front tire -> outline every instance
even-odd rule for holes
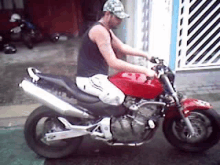
[[[220,136],[220,129],[217,123],[217,122],[212,115],[211,110],[194,110],[196,111],[192,111],[189,117],[193,127],[196,132],[196,136],[190,137],[189,135],[189,131],[185,124],[185,123],[182,118],[175,118],[165,119],[163,126],[163,131],[168,142],[175,147],[179,148],[181,150],[188,152],[199,152],[207,150],[219,142]]]
[[[76,151],[80,145],[84,137],[80,137],[62,140],[55,141],[48,143],[44,137],[46,133],[51,132],[62,131],[65,129],[63,125],[57,118],[61,116],[61,115],[55,112],[47,107],[43,106],[41,106],[34,110],[29,116],[25,124],[25,125],[24,131],[25,139],[29,147],[36,153],[44,157],[49,158],[60,158],[65,157]]]

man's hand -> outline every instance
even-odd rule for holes
[[[150,69],[147,69],[146,73],[144,74],[148,77],[157,77],[157,75],[155,71]]]

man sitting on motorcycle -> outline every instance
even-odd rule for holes
[[[78,58],[78,64],[76,81],[78,88],[85,92],[98,97],[105,103],[113,105],[119,105],[123,103],[125,97],[122,91],[112,84],[108,79],[108,70],[109,66],[119,71],[142,73],[147,76],[152,77],[156,76],[156,73],[154,71],[142,66],[134,65],[120,59],[118,59],[124,55],[140,56],[145,57],[149,60],[152,58],[148,53],[135,49],[123,43],[117,38],[111,29],[113,29],[120,25],[123,19],[130,16],[124,12],[124,7],[120,0],[108,0],[104,5],[103,9],[104,13],[100,20],[93,25],[84,35]]]

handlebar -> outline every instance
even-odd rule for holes
[[[151,63],[158,64],[164,64],[164,60],[162,59],[157,58],[159,57],[153,57],[152,55],[152,58],[150,60]]]
[[[154,70],[157,74],[158,76],[156,77],[160,78],[161,75],[172,73],[171,69],[164,63],[164,59],[160,59],[157,57],[152,57],[150,61],[151,62],[155,64],[157,64],[150,69]]]

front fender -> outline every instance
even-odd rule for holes
[[[181,104],[183,108],[183,111],[191,111],[197,109],[204,110],[211,109],[213,108],[210,103],[200,100],[196,99],[185,99],[181,101]]]
[[[196,110],[206,110],[211,109],[213,108],[210,103],[200,100],[196,99],[192,99],[188,98],[187,99],[183,99],[181,102],[182,107],[182,111],[185,117],[189,116],[191,111]],[[167,107],[166,116],[165,114],[165,119],[168,118],[180,117],[180,114],[176,106],[175,105],[173,106]]]
[[[206,113],[210,113],[208,114],[211,115],[219,127],[219,131],[220,129],[220,114],[216,112],[213,108],[213,106],[209,103],[201,100],[193,99],[186,99],[181,102],[183,107],[183,112],[186,117],[189,116],[191,111],[196,110],[210,110]]]

